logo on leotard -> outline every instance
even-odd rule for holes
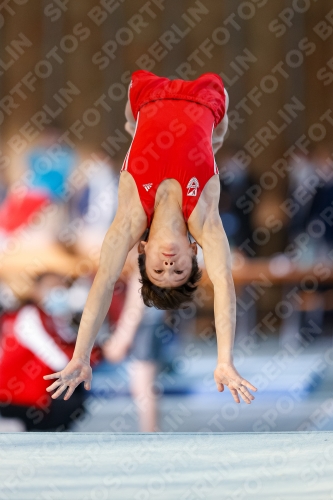
[[[188,190],[187,192],[187,196],[196,196],[197,194],[197,190],[199,186],[199,182],[198,182],[197,178],[194,177],[193,176],[187,185]]]
[[[146,191],[149,191],[153,184],[151,183],[147,184],[143,184],[143,188],[144,187]]]

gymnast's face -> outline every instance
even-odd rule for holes
[[[141,241],[138,249],[140,253],[145,253],[146,257],[146,272],[151,282],[160,287],[177,287],[182,285],[187,282],[192,270],[192,258],[197,252],[197,248],[196,243],[190,243],[186,236],[177,237],[177,241],[173,238],[168,238],[167,235],[161,236],[157,237],[149,237],[148,242]]]

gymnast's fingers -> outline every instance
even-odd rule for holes
[[[240,401],[237,390],[235,389],[230,389],[230,391],[236,403],[240,403]]]
[[[255,399],[255,398],[242,383],[240,387],[240,388],[245,395],[250,399]]]
[[[238,390],[239,395],[241,396],[244,401],[248,404],[252,403],[251,402],[250,398],[244,393],[244,391],[243,387],[240,387]]]
[[[73,393],[75,389],[76,388],[72,386],[70,387],[69,387],[64,397],[64,400],[68,400],[71,396]]]
[[[62,372],[57,372],[52,374],[46,375],[45,375],[42,377],[46,380],[50,379],[59,378],[59,377],[61,373]]]
[[[62,384],[58,389],[51,397],[54,399],[56,398],[66,389],[67,385],[68,384]]]
[[[62,380],[58,380],[56,381],[47,388],[46,391],[49,392],[55,389],[64,382],[60,381]]]
[[[245,386],[254,391],[257,391],[257,388],[251,384],[251,383],[244,379],[241,382],[242,385]]]

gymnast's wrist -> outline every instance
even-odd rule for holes
[[[86,363],[90,364],[90,353],[73,352],[72,359],[76,359]]]
[[[218,352],[217,360],[217,364],[233,364],[233,353],[230,351],[224,351],[222,352]]]

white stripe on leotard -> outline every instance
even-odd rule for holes
[[[214,164],[214,174],[219,174],[218,168],[216,163],[215,156],[213,149],[213,145],[212,147],[212,152]],[[212,144],[213,138],[214,126],[214,122],[212,128],[211,140],[211,144]]]
[[[128,151],[125,157],[123,165],[121,171],[124,171],[128,169],[128,163],[130,152],[135,136],[138,126],[139,119],[139,115],[140,111],[138,111],[137,116],[136,124],[135,129],[131,143]]]

